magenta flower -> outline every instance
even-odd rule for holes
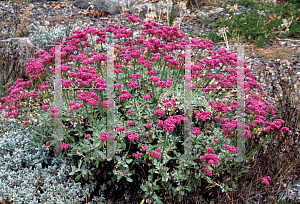
[[[215,153],[215,151],[210,147],[208,147],[207,150],[208,153]]]
[[[61,146],[61,148],[67,150],[69,146],[69,144],[63,143]]]
[[[200,128],[198,128],[194,127],[193,130],[192,134],[193,133],[195,135],[201,135],[201,131]]]
[[[164,111],[161,109],[157,110],[155,112],[156,115],[163,116],[164,115]]]
[[[146,151],[148,147],[145,145],[142,147],[142,151]]]
[[[50,141],[47,141],[46,144],[46,146],[49,146],[50,145]]]
[[[147,95],[144,95],[144,100],[150,100],[151,98],[149,94],[145,94]]]
[[[48,105],[44,105],[43,108],[45,110],[49,109],[51,107]]]
[[[24,126],[29,123],[31,122],[28,120],[27,120],[23,123],[23,127]]]
[[[117,128],[117,132],[121,132],[125,130],[125,127],[124,126],[120,126]]]
[[[257,180],[261,180],[263,184],[267,185],[265,186],[270,186],[270,184],[271,183],[267,182],[271,180],[269,176],[265,177],[262,177]]]
[[[130,121],[126,124],[129,126],[133,126],[134,125],[134,121]]]
[[[86,138],[90,138],[92,136],[90,134],[86,134],[85,137]]]

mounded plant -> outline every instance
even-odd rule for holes
[[[65,155],[73,164],[71,175],[76,181],[87,182],[93,179],[103,182],[103,171],[107,179],[116,182],[132,182],[145,192],[145,198],[161,203],[164,196],[181,198],[188,192],[192,192],[200,186],[203,178],[209,183],[213,182],[210,176],[217,174],[222,163],[230,163],[235,157],[227,158],[231,154],[235,154],[240,150],[236,147],[237,123],[235,110],[240,104],[231,97],[226,104],[222,102],[230,91],[227,87],[235,88],[237,84],[237,55],[223,49],[213,52],[213,41],[195,39],[187,40],[184,33],[179,33],[177,27],[161,26],[153,21],[143,22],[135,16],[126,15],[132,23],[131,28],[109,24],[107,29],[96,30],[92,27],[76,31],[62,43],[56,42],[61,48],[61,59],[62,86],[68,89],[74,88],[75,92],[64,90],[62,95],[63,101],[60,108],[54,106],[53,95],[50,91],[51,81],[47,81],[56,70],[43,65],[55,62],[55,46],[48,51],[41,51],[34,54],[42,57],[25,64],[27,72],[31,80],[27,81],[20,79],[9,89],[10,95],[2,98],[1,110],[7,107],[5,117],[17,117],[41,135],[35,137],[36,142],[51,147],[54,143],[51,133],[44,135],[36,122],[29,120],[24,116],[25,112],[30,113],[40,122],[45,117],[54,119],[59,108],[62,112],[63,143],[61,147]],[[256,82],[256,78],[244,62],[245,81],[244,86],[246,108],[245,113],[248,117],[244,133],[249,140],[257,128],[266,127],[265,131],[269,132],[267,139],[273,134],[282,134],[282,130],[289,131],[288,127],[283,127],[284,121],[280,119],[271,123],[264,120],[268,113],[274,114],[274,106],[270,106],[263,98],[264,92]],[[184,117],[184,91],[185,45],[192,45],[192,87],[200,88],[192,91],[193,107],[192,122],[195,126],[192,130],[192,159],[184,159],[184,144],[183,125],[186,121]],[[115,157],[106,159],[106,146],[108,142],[106,123],[108,102],[106,88],[108,83],[106,69],[108,57],[105,52],[110,44],[114,44],[114,71],[115,75],[114,86],[115,99],[114,121]],[[199,60],[200,56],[208,47],[209,59]],[[262,183],[269,185],[270,177],[261,177]],[[32,84],[34,88],[30,93],[22,88]],[[71,72],[70,62],[77,64],[76,70]],[[113,166],[105,171],[105,166]],[[250,157],[255,150],[246,155]],[[137,26],[142,23],[139,30]],[[90,36],[92,43],[88,41]],[[255,94],[258,88],[259,94]]]

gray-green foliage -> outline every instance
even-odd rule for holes
[[[65,41],[67,41],[67,37],[74,35],[72,32],[76,27],[78,31],[79,30],[82,30],[86,28],[87,28],[87,26],[83,26],[82,22],[76,22],[78,23],[74,26],[75,25],[70,25],[65,27],[60,25],[58,27],[56,24],[55,28],[42,27],[38,25],[32,24],[27,27],[29,34],[30,32],[29,37],[33,44],[38,47],[46,50],[54,46],[55,46],[55,42],[59,42],[61,43]],[[107,51],[107,45],[112,43],[113,44],[117,44],[119,40],[113,39],[110,35],[109,37],[108,35],[107,42],[102,45],[104,51]],[[92,44],[94,44],[98,36],[94,36],[91,38],[89,34],[89,38],[90,39],[86,40]],[[136,36],[140,36],[141,32],[140,28],[138,30],[134,35],[134,40],[137,40]],[[103,50],[100,50],[96,45],[96,49],[97,51],[101,51]]]
[[[30,32],[29,37],[34,45],[37,46],[42,49],[48,48],[51,46],[55,46],[55,42],[61,42],[61,43],[67,40],[67,37],[73,35],[72,32],[74,28],[73,25],[71,27],[70,25],[65,27],[60,25],[60,26],[55,25],[55,28],[52,28],[42,27],[38,25],[32,24],[27,27],[29,34]],[[81,30],[85,28],[80,21],[79,23],[78,21],[77,25],[80,31]]]
[[[70,165],[68,160],[60,159],[47,160],[48,154],[47,146],[41,146],[31,141],[31,136],[34,134],[32,130],[27,128],[22,128],[21,124],[16,122],[8,122],[4,128],[3,123],[3,115],[1,117],[0,127],[1,125],[0,140],[0,200],[8,199],[12,200],[16,203],[73,203],[83,201],[96,187],[95,183],[91,182],[82,188],[79,183],[75,183],[71,178],[66,179]],[[103,203],[104,199],[101,194],[93,199],[94,203]],[[42,168],[42,164],[43,162],[49,165],[47,168]],[[35,146],[34,150],[31,148]],[[103,191],[104,186],[102,186]]]

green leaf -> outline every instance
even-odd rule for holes
[[[95,163],[97,167],[98,166],[100,161],[98,159]]]
[[[129,164],[134,160],[132,159],[127,159],[126,162],[128,164]]]
[[[86,175],[87,174],[87,170],[82,170],[82,175]]]
[[[145,185],[141,185],[140,188],[144,191],[146,192],[148,188],[149,187]]]
[[[122,175],[120,174],[117,176],[117,180],[120,180],[122,177]]]
[[[122,149],[125,150],[126,150],[126,143],[124,142],[120,145],[122,145]]]
[[[163,203],[160,199],[156,194],[155,192],[153,196],[153,197],[156,201],[157,204],[163,204]]]
[[[211,184],[214,182],[208,177],[207,178],[207,182]]]
[[[126,180],[129,182],[133,182],[133,181],[130,177],[126,177]]]
[[[119,163],[121,159],[120,156],[115,156],[115,158]]]
[[[87,155],[84,160],[86,161],[84,162],[88,162],[90,159],[89,155],[88,157]]]
[[[86,180],[88,180],[88,175],[86,173],[84,176],[85,181]]]
[[[79,181],[81,176],[79,175],[78,174],[75,178],[75,181]]]
[[[96,149],[98,147],[102,144],[99,142],[97,142],[95,146]]]
[[[192,186],[186,186],[186,191],[187,189],[190,193],[193,189],[193,187]]]
[[[160,189],[159,185],[155,185],[154,188],[155,190],[159,190]]]

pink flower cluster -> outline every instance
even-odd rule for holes
[[[126,124],[129,126],[133,126],[134,125],[134,121],[130,121]]]
[[[164,111],[161,109],[157,110],[156,109],[155,114],[161,117],[164,116]]]
[[[134,23],[138,23],[136,22],[142,23],[142,20],[138,19],[139,20],[135,19],[140,16],[138,14],[134,14],[131,16],[130,14],[126,14],[126,16],[129,20],[130,21]]]
[[[160,81],[156,82],[155,86],[158,87],[160,86],[162,88],[166,88],[166,86],[169,90],[172,84],[172,80],[174,79],[170,78],[169,77],[168,81]]]
[[[123,90],[119,93],[123,94],[119,97],[120,100],[125,99],[132,98],[132,95],[128,93],[130,92],[127,90]]]
[[[222,114],[226,114],[229,110],[229,108],[226,104],[222,103],[219,104],[218,102],[209,101],[208,103],[212,108],[216,109],[216,112],[221,112]]]
[[[125,130],[126,128],[124,126],[120,126],[117,128],[117,132],[121,132]]]
[[[23,126],[26,126],[26,124],[30,123],[29,119],[28,121],[27,119],[23,124]]]
[[[224,148],[228,150],[234,154],[238,152],[239,150],[239,148],[238,147],[234,148],[236,147],[232,147],[230,146],[225,144],[224,147]]]
[[[108,105],[112,105],[112,102],[110,101],[103,101],[102,104],[106,109],[108,106]]]
[[[193,133],[195,135],[201,135],[202,132],[201,132],[200,128],[194,127],[193,130],[192,134]]]
[[[147,128],[151,129],[152,127],[152,125],[151,124],[147,124],[146,127]]]
[[[204,171],[208,176],[212,176],[212,170],[210,170],[206,168],[203,167],[201,170],[203,171],[204,169]]]
[[[206,153],[205,155],[200,157],[200,159],[204,162],[205,162],[210,165],[217,164],[219,163],[220,159],[220,158],[213,154],[208,154]]]
[[[77,94],[80,94],[76,97],[80,100],[85,100],[89,104],[95,107],[99,106],[98,105],[98,101],[100,101],[100,97],[95,93],[91,91],[92,92],[84,91],[86,92],[82,92],[79,90],[78,89]]]
[[[208,147],[207,150],[208,153],[213,153],[214,155],[215,151],[210,147]]]
[[[37,88],[38,88],[42,91],[49,89],[49,85],[38,85]]]
[[[139,152],[138,154],[134,153],[131,155],[137,159],[140,159],[138,158],[142,156],[142,153]]]
[[[144,95],[144,100],[150,100],[151,98],[149,94],[145,94],[147,95]]]
[[[205,111],[201,113],[200,112],[199,110],[196,110],[195,113],[198,119],[201,119],[203,121],[207,120],[210,116],[211,113],[209,111]]]
[[[174,130],[176,126],[175,125],[176,123],[179,124],[181,123],[181,119],[182,120],[185,118],[181,115],[176,115],[175,117],[171,116],[168,117],[165,121],[159,120],[157,125],[160,127],[160,126],[164,126],[163,129],[163,131],[168,131],[172,133]]]
[[[63,143],[61,146],[61,148],[67,150],[69,146],[69,144]]]
[[[176,100],[175,99],[171,99],[171,103],[172,102],[171,104],[168,99],[164,99],[163,98],[162,103],[166,103],[164,104],[164,108],[173,107],[171,106],[175,107],[177,104],[176,105]]]
[[[101,133],[99,140],[102,142],[107,141],[108,140],[107,136],[107,132],[103,132],[105,133]]]
[[[45,110],[49,109],[51,107],[48,105],[44,105],[43,108]]]
[[[283,123],[285,122],[281,119],[278,119],[278,120],[271,123],[267,122],[264,122],[269,125],[271,125],[266,128],[265,129],[266,132],[271,131],[269,130],[276,132],[277,132],[281,135],[283,133],[282,130],[287,131],[288,133],[289,129],[290,128],[284,127],[283,126],[280,130],[281,125],[285,124]]]
[[[142,147],[142,151],[146,151],[148,147],[145,145]]]
[[[85,107],[84,106],[83,102],[82,104],[77,104],[76,101],[72,101],[74,102],[70,102],[69,105],[71,107],[70,110],[71,112],[77,109]]]
[[[128,137],[131,142],[135,141],[133,140],[138,140],[139,138],[138,132],[137,134],[136,132],[134,136],[132,135],[132,131],[128,131],[131,132],[129,136]],[[126,136],[126,133],[125,134]]]
[[[268,176],[264,177],[262,177],[257,180],[263,181],[261,182],[267,186],[268,186],[271,184],[267,181],[270,181],[272,179]]]
[[[151,157],[155,157],[159,159],[160,157],[161,159],[161,154],[158,152],[161,152],[161,149],[159,148],[158,147],[157,152],[153,151],[151,151]]]
[[[85,137],[86,138],[90,138],[92,136],[90,134],[86,134]]]
[[[56,107],[52,107],[51,110],[52,113],[49,115],[53,118],[59,116],[59,113],[58,113],[61,108],[60,106]]]

